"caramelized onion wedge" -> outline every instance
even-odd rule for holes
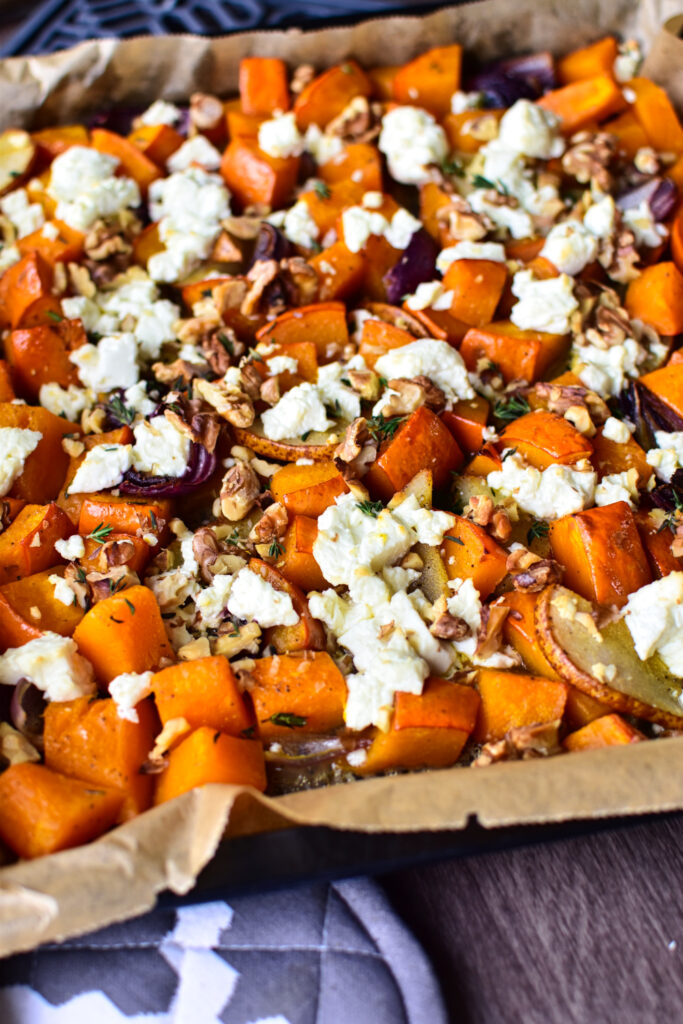
[[[36,150],[35,145],[27,132],[17,129],[10,129],[0,134],[0,195],[19,184],[24,177],[28,174],[33,164]]]
[[[327,438],[325,434],[319,433],[312,433],[306,442],[293,440],[274,441],[264,436],[260,427],[248,429],[233,427],[233,433],[236,443],[249,448],[260,455],[285,462],[295,462],[301,458],[311,459],[315,462],[329,460],[332,456],[332,452],[342,438],[345,429],[345,425],[338,428],[332,438]]]
[[[657,655],[642,662],[635,651],[630,633],[624,621],[611,622],[598,631],[592,617],[595,608],[590,602],[561,586],[555,584],[542,592],[536,606],[536,630],[543,653],[563,680],[620,712],[633,715],[669,728],[679,729],[683,727],[683,706],[679,702],[683,681],[671,674]]]

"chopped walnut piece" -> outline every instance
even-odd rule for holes
[[[346,480],[360,479],[368,470],[371,464],[375,461],[377,454],[377,444],[371,440],[365,417],[358,417],[347,426],[342,442],[333,451],[333,461]]]
[[[320,281],[315,269],[301,256],[287,257],[280,260],[280,268],[285,280],[292,305],[303,306],[315,302],[318,296]]]
[[[94,603],[107,598],[131,586],[138,585],[140,581],[136,573],[131,570],[127,565],[112,566],[106,573],[91,571],[86,574],[86,580],[90,587],[92,599]]]
[[[215,409],[217,413],[234,426],[245,428],[253,424],[255,416],[252,400],[243,392],[236,389],[231,389],[219,382],[211,383],[201,378],[196,378],[194,384],[195,389],[203,399]]]
[[[83,245],[86,256],[91,260],[97,262],[106,260],[113,256],[120,255],[127,256],[132,254],[132,244],[124,237],[123,229],[119,226],[108,223],[102,220],[97,220],[86,234]]]
[[[221,221],[221,225],[234,237],[244,241],[251,241],[257,238],[261,229],[262,219],[258,217],[244,216],[230,216]]]
[[[347,371],[347,377],[352,388],[355,391],[364,399],[370,401],[374,401],[379,397],[380,387],[379,377],[373,370],[355,370],[351,369]]]
[[[208,300],[200,305],[196,304],[194,308],[197,314],[192,317],[178,320],[174,325],[174,332],[180,343],[199,344],[205,339],[210,337],[217,331],[224,327],[222,317],[213,303]]]
[[[597,425],[602,425],[611,414],[609,408],[603,399],[596,393],[585,387],[576,385],[558,385],[547,382],[539,382],[533,387],[537,396],[546,403],[547,410],[563,416],[570,410],[579,407],[585,408],[592,422]]]
[[[238,461],[229,469],[223,479],[220,494],[221,511],[224,517],[232,522],[241,521],[251,510],[255,505],[260,494],[260,483],[253,469],[246,462]]]
[[[640,276],[640,272],[636,265],[641,261],[636,247],[634,234],[630,229],[621,227],[612,239],[603,240],[603,244],[598,256],[598,260],[605,269],[607,274],[612,280],[625,284]]]
[[[206,637],[200,637],[189,642],[180,647],[177,651],[178,658],[182,661],[189,661],[207,657],[211,655],[210,640]]]
[[[229,280],[222,281],[211,288],[212,299],[222,321],[224,313],[230,310],[235,310],[240,308],[249,288],[246,278],[238,277],[234,277]]]
[[[222,550],[221,546],[216,537],[214,530],[208,526],[202,526],[194,533],[192,541],[192,552],[198,563],[201,577],[207,584],[212,582],[214,575],[214,568],[216,561]]]
[[[482,606],[481,617],[481,623],[477,638],[476,655],[484,660],[499,650],[502,636],[502,627],[509,611],[508,607],[495,604]]]
[[[487,526],[491,521],[495,506],[491,497],[484,495],[473,495],[464,510],[464,515],[478,525],[483,526]]]
[[[144,774],[155,774],[163,770],[166,765],[164,757],[176,741],[191,731],[192,727],[183,716],[167,720],[162,730],[156,737],[154,746],[148,755],[147,760],[140,770]]]
[[[368,143],[379,134],[381,125],[375,104],[370,104],[367,98],[363,96],[357,96],[352,98],[340,114],[327,124],[325,131],[326,135],[334,136],[356,143]]]
[[[637,171],[648,176],[654,176],[659,173],[661,166],[660,159],[656,151],[651,147],[646,146],[640,148],[636,153],[633,162]]]
[[[276,501],[266,509],[263,515],[250,532],[248,539],[257,544],[265,544],[273,540],[279,539],[285,535],[288,524],[288,514],[286,508]]]
[[[301,93],[305,87],[309,85],[313,80],[315,76],[315,69],[313,65],[309,63],[305,63],[297,66],[294,70],[290,84],[290,91],[295,96]]]
[[[440,615],[430,627],[430,633],[437,638],[447,640],[460,640],[472,633],[468,624],[464,619],[452,615],[446,611]]]
[[[260,390],[260,398],[270,406],[275,406],[281,397],[280,386],[278,376],[276,375],[265,380],[262,384]]]
[[[213,372],[220,376],[224,376],[229,366],[245,353],[245,345],[237,339],[232,329],[224,326],[202,338],[199,343],[203,354]]]
[[[262,382],[262,378],[253,360],[242,361],[240,368],[241,376],[241,386],[243,391],[255,402],[260,396],[260,390]]]
[[[23,734],[6,722],[0,722],[0,769],[24,763],[34,763],[41,761],[41,756],[38,751]]]
[[[155,377],[160,383],[171,384],[179,380],[188,383],[191,381],[199,374],[206,371],[206,366],[201,364],[195,363],[180,359],[176,359],[171,364],[165,364],[161,362],[157,362],[152,365],[152,371]]]
[[[261,636],[261,627],[255,622],[247,622],[235,630],[231,623],[223,625],[230,625],[232,632],[221,633],[219,628],[219,636],[212,642],[212,649],[214,654],[230,658],[243,651],[255,654],[257,653]]]
[[[617,140],[615,136],[602,132],[580,131],[571,138],[569,147],[562,157],[562,169],[582,184],[590,182],[593,188],[601,192],[609,192],[612,184],[612,177],[609,170],[609,166],[616,152]]]
[[[70,285],[75,294],[91,299],[95,298],[97,291],[95,284],[90,275],[86,267],[80,264],[70,262],[67,265],[68,276]]]
[[[65,568],[64,577],[64,581],[74,593],[79,606],[87,610],[90,606],[91,602],[91,590],[84,572],[82,568],[71,561]]]
[[[90,410],[86,408],[81,415],[81,426],[85,434],[99,434],[103,433],[106,421],[106,413],[104,409],[98,407]]]
[[[584,405],[575,405],[568,407],[564,414],[564,418],[569,422],[583,435],[590,438],[595,435],[596,429],[588,410]]]
[[[71,457],[78,457],[85,451],[85,447],[82,441],[77,440],[74,438],[65,436],[62,440],[62,449]]]
[[[542,558],[521,546],[507,557],[506,568],[512,577],[513,585],[516,590],[533,593],[539,592],[551,583],[561,582],[562,571],[558,562],[548,558]]]
[[[478,241],[484,238],[493,227],[489,218],[484,214],[475,214],[463,197],[454,194],[449,203],[439,208],[436,212],[436,218],[439,225],[445,227],[456,241]]]
[[[214,245],[211,254],[211,259],[217,262],[226,263],[241,263],[242,259],[242,253],[240,249],[230,236],[227,231],[222,230]]]
[[[189,110],[190,123],[197,131],[205,131],[218,127],[222,122],[225,115],[224,104],[218,97],[206,93],[196,92],[191,95]]]
[[[510,538],[512,531],[510,516],[507,510],[500,507],[496,507],[491,519],[489,526],[489,532],[493,538],[503,543],[507,543]]]
[[[250,286],[240,305],[241,315],[248,316],[255,312],[266,288],[278,276],[280,268],[276,260],[270,259],[266,260],[257,260],[247,273],[246,278]]]
[[[489,742],[483,746],[479,755],[473,763],[473,767],[480,767],[506,760],[525,760],[534,758],[552,756],[561,752],[559,741],[559,722],[548,722],[528,726],[516,727],[508,731],[502,740]]]

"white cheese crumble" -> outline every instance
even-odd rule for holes
[[[195,598],[195,604],[205,628],[217,628],[223,620],[233,580],[232,575],[218,575],[213,578],[212,584],[201,591]]]
[[[673,675],[683,676],[683,572],[675,571],[630,594],[624,612],[624,618],[632,637],[636,652],[641,660],[645,660],[657,652]]]
[[[454,295],[453,290],[445,290],[441,281],[436,280],[419,284],[415,293],[410,294],[405,300],[405,305],[410,309],[416,311],[431,308],[438,310],[446,310],[450,308]]]
[[[656,431],[654,436],[657,448],[648,450],[646,457],[648,464],[654,468],[657,477],[668,483],[671,479],[675,471],[683,466],[683,432],[676,432]]]
[[[243,568],[233,579],[228,600],[228,611],[240,619],[254,620],[263,628],[295,625],[299,620],[299,616],[294,609],[290,595],[285,591],[278,591],[269,582],[247,568]]]
[[[317,124],[311,123],[306,132],[304,139],[304,144],[306,151],[310,152],[319,166],[323,165],[341,154],[344,149],[344,142],[339,136],[324,134]]]
[[[619,44],[618,52],[613,65],[614,76],[619,83],[626,83],[636,76],[643,58],[638,42],[631,39]]]
[[[452,263],[461,260],[484,260],[503,263],[507,260],[504,245],[494,242],[481,242],[461,241],[440,251],[437,257],[436,269],[444,275]]]
[[[422,223],[405,209],[401,208],[396,211],[384,232],[384,237],[391,246],[396,249],[403,250],[407,248],[414,234],[422,228]]]
[[[580,222],[568,220],[554,226],[547,235],[539,255],[549,260],[562,273],[574,276],[596,259],[598,251],[598,243],[596,237]]]
[[[574,345],[572,351],[571,368],[585,386],[595,391],[603,398],[613,397],[621,391],[628,377],[636,378],[639,374],[639,368],[648,355],[634,338],[627,338],[623,343],[603,348],[590,344]]]
[[[57,219],[80,231],[86,231],[99,219],[113,216],[123,209],[137,207],[142,200],[137,182],[128,177],[114,175],[119,162],[116,158],[88,147],[72,146],[56,157],[52,163],[50,179],[47,188],[48,195],[57,201],[55,215]]]
[[[488,473],[487,480],[489,487],[513,498],[522,509],[539,519],[557,519],[588,507],[593,503],[597,476],[587,460],[583,460],[574,466],[554,464],[543,470],[526,464],[522,457],[513,453],[503,458],[502,469]]]
[[[47,700],[52,701],[72,700],[95,692],[92,667],[88,661],[78,653],[76,643],[70,638],[46,630],[43,635],[19,647],[7,650],[0,658],[0,683],[14,685],[25,678],[43,691]]]
[[[132,452],[133,465],[137,470],[157,476],[181,477],[188,466],[191,443],[187,435],[178,430],[173,423],[163,416],[157,416],[148,421],[143,421],[134,426],[135,446]]]
[[[298,130],[295,113],[287,112],[261,123],[258,130],[258,145],[261,150],[273,158],[286,158],[299,155],[304,151],[305,139]]]
[[[180,109],[172,103],[160,99],[155,101],[140,115],[139,120],[141,124],[150,126],[163,125],[172,126],[180,120],[182,113]]]
[[[150,217],[159,223],[159,234],[165,248],[151,257],[148,263],[149,276],[156,281],[173,282],[183,279],[208,255],[221,229],[221,220],[230,215],[229,194],[221,177],[192,165],[186,170],[152,182],[149,191]]]
[[[599,507],[622,501],[633,507],[638,498],[638,472],[635,468],[615,474],[610,474],[603,477],[598,484],[595,491],[595,504]]]
[[[598,239],[607,239],[613,234],[616,226],[616,208],[613,197],[609,195],[605,195],[596,200],[587,210],[583,218],[583,226]]]
[[[561,156],[565,148],[565,143],[558,131],[560,123],[559,119],[551,112],[526,99],[519,99],[507,110],[500,122],[497,144],[511,151],[530,158],[539,159],[549,159]]]
[[[423,338],[386,353],[378,359],[375,366],[376,372],[387,379],[404,377],[411,378],[421,375],[429,377],[444,393],[448,402],[453,402],[474,397],[474,392],[469,382],[466,367],[459,353],[445,341],[428,338]]]
[[[55,600],[66,606],[72,606],[76,604],[77,600],[75,593],[68,584],[65,579],[57,574],[51,574],[48,578],[48,582],[53,586],[54,590],[53,596]]]
[[[448,155],[448,143],[444,130],[428,112],[421,108],[409,106],[398,106],[384,115],[378,143],[379,149],[387,158],[389,172],[395,181],[405,184],[424,184],[431,180],[430,165],[441,165]]]
[[[557,277],[537,281],[530,270],[522,270],[515,273],[512,284],[512,291],[519,301],[512,307],[510,318],[517,327],[524,330],[534,330],[559,335],[567,334],[570,329],[570,317],[578,308],[578,303],[573,293],[573,280],[564,272]]]
[[[97,445],[88,452],[79,467],[68,489],[70,493],[94,493],[114,487],[121,483],[127,470],[131,469],[132,461],[132,445],[113,444],[115,445]]]
[[[153,675],[151,671],[141,673],[124,673],[117,676],[109,683],[109,692],[116,705],[118,717],[134,723],[139,723],[139,717],[135,706],[151,693],[151,683]]]
[[[369,210],[361,206],[352,206],[343,211],[341,217],[343,237],[346,246],[351,252],[357,253],[364,248],[371,235],[383,235],[388,226],[388,221],[382,214]]]
[[[45,220],[43,208],[39,203],[30,203],[26,189],[20,188],[9,193],[0,200],[0,212],[9,220],[16,231],[18,238],[23,238],[31,234],[43,225]]]
[[[479,91],[466,92],[458,90],[451,95],[451,113],[456,114],[463,113],[470,110],[481,109],[483,106],[484,94]]]
[[[274,441],[298,437],[310,431],[323,431],[333,424],[327,416],[325,407],[317,387],[310,383],[301,383],[285,393],[273,407],[264,411],[261,417],[265,436]]]
[[[299,367],[298,360],[289,356],[280,355],[266,359],[266,364],[271,375],[275,375],[286,372],[297,373]]]
[[[25,462],[28,457],[37,447],[42,438],[42,433],[33,430],[13,427],[1,427],[0,432],[0,496],[6,496],[23,471]]]
[[[83,538],[80,534],[74,534],[67,539],[61,539],[56,541],[54,547],[58,554],[67,561],[73,561],[83,557],[85,554],[85,546]]]
[[[0,246],[0,274],[11,267],[21,259],[21,253],[18,247],[14,245],[4,245]]]
[[[303,200],[299,200],[291,208],[286,211],[282,225],[283,232],[288,240],[295,244],[308,249],[312,248],[318,240],[319,229],[309,210],[307,203]]]
[[[197,165],[208,171],[213,171],[219,169],[221,162],[221,154],[204,135],[198,134],[188,139],[167,159],[166,166],[169,172],[174,173],[185,171],[193,165]]]
[[[637,207],[630,208],[622,211],[622,222],[634,233],[636,246],[657,247],[668,235],[668,230],[664,225],[656,222],[653,217],[647,200],[643,200]]]
[[[610,415],[603,425],[602,433],[604,437],[616,443],[623,444],[627,443],[631,437],[631,431],[626,422],[618,419]]]
[[[69,359],[77,368],[81,382],[88,388],[95,392],[109,392],[117,388],[127,388],[138,382],[139,370],[137,362],[137,345],[133,333],[126,333],[114,334],[101,338],[97,345],[89,343],[81,346],[69,354]]]

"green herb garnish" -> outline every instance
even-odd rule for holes
[[[456,158],[451,158],[453,159],[446,160],[441,166],[443,173],[448,176],[464,177],[465,173],[465,169],[462,161]]]
[[[264,721],[270,722],[278,726],[286,727],[291,729],[305,726],[307,722],[307,718],[293,713],[279,712],[274,714]]]
[[[135,410],[128,408],[124,403],[120,396],[114,396],[106,406],[105,404],[105,409],[109,411],[112,416],[122,423],[127,425],[131,425],[135,418]]]
[[[125,598],[124,600],[131,613],[131,615],[135,615],[136,610],[135,606],[129,599]]]
[[[281,556],[284,552],[284,548],[282,544],[280,544],[278,540],[276,538],[271,542],[268,553],[270,558],[277,558]]]
[[[381,414],[371,417],[367,424],[371,437],[378,442],[393,438],[398,428],[405,418],[402,416],[397,416],[386,419]]]
[[[381,501],[372,501],[368,499],[357,503],[357,507],[364,513],[374,518],[378,518],[379,514],[383,509],[383,505]]]
[[[464,547],[464,542],[461,538],[451,535],[445,535],[444,539],[449,540]]]
[[[532,524],[527,532],[527,543],[531,544],[533,540],[543,538],[547,536],[549,531],[549,525],[547,522],[540,520],[535,520]]]
[[[494,414],[497,418],[507,422],[511,422],[522,416],[530,413],[530,405],[526,399],[517,395],[513,395],[506,399],[501,399],[494,407]]]
[[[234,345],[231,339],[223,332],[218,332],[217,338],[220,343],[227,352],[232,356],[234,356]]]
[[[64,317],[60,314],[52,310],[47,310],[47,316],[54,321],[59,323],[63,321]]]
[[[314,190],[316,194],[319,198],[325,200],[331,197],[331,191],[327,184],[323,181],[317,180],[314,186]]]
[[[472,180],[472,185],[476,188],[497,190],[494,182],[480,174],[475,174]]]
[[[104,544],[106,539],[113,530],[113,526],[109,524],[106,525],[102,522],[100,522],[91,533],[86,536],[90,539],[92,539],[99,544]]]

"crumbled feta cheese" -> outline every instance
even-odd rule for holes
[[[88,388],[95,392],[109,392],[117,388],[127,388],[136,383],[139,377],[139,371],[137,363],[137,348],[134,335],[127,332],[101,338],[97,345],[87,344],[81,346],[69,354],[69,360],[76,365],[81,382]]]
[[[132,461],[132,445],[113,444],[115,445],[97,445],[88,452],[79,467],[69,487],[69,493],[94,493],[114,487],[121,483],[127,470],[131,469]]]
[[[345,245],[351,252],[356,253],[363,249],[371,235],[382,236],[388,227],[388,220],[381,214],[368,210],[361,206],[352,206],[343,211],[341,217],[343,237]]]
[[[76,604],[77,600],[75,593],[68,584],[65,579],[57,574],[51,574],[48,578],[48,582],[53,586],[54,590],[53,595],[55,600],[67,606],[72,606]]]
[[[132,452],[133,464],[137,470],[157,476],[181,477],[186,470],[189,460],[191,443],[187,435],[178,430],[173,423],[163,416],[155,416],[151,420],[138,423],[134,428],[135,446]]]
[[[135,706],[151,693],[151,681],[154,674],[150,671],[141,673],[124,673],[117,676],[109,683],[108,690],[116,705],[118,717],[125,720],[135,723],[139,722],[139,717]]]
[[[459,353],[445,341],[428,338],[424,338],[388,352],[377,360],[375,368],[376,372],[387,379],[404,377],[411,378],[421,375],[429,377],[444,393],[448,402],[474,397],[474,392],[469,382],[466,367]]]
[[[198,134],[188,139],[167,159],[166,166],[169,172],[176,173],[184,171],[193,165],[198,165],[207,171],[213,171],[219,169],[221,162],[221,154],[209,141],[204,135]]]
[[[145,381],[141,381],[124,390],[123,396],[123,403],[127,408],[132,410],[142,417],[147,417],[154,411],[158,403],[153,401],[147,397],[147,385]]]
[[[208,256],[221,229],[221,220],[230,215],[229,194],[221,177],[195,165],[151,183],[149,191],[149,207],[152,220],[159,222],[159,235],[165,246],[164,250],[153,255],[148,262],[148,273],[153,280],[172,282],[180,280],[187,275],[204,259]]]
[[[630,594],[624,612],[624,618],[633,640],[636,652],[641,660],[645,660],[657,652],[673,675],[683,676],[683,572],[675,571]]]
[[[39,392],[39,401],[42,406],[55,415],[63,417],[73,422],[77,421],[84,410],[91,407],[96,398],[94,392],[89,389],[80,388],[75,385],[70,385],[65,389],[54,381],[41,385]]]
[[[139,120],[141,124],[150,126],[163,125],[172,126],[180,120],[182,113],[180,109],[172,103],[160,99],[155,101],[140,115]]]
[[[591,205],[583,216],[583,226],[598,239],[607,239],[614,233],[616,225],[616,207],[612,195],[605,195]]]
[[[509,108],[501,119],[497,142],[502,146],[523,156],[538,159],[549,159],[562,156],[565,146],[564,141],[558,131],[560,123],[559,119],[551,112],[526,99],[520,99]]]
[[[47,189],[48,195],[58,201],[54,217],[81,231],[86,231],[99,219],[110,217],[124,209],[138,206],[141,201],[140,191],[136,182],[128,177],[114,175],[119,162],[115,158],[88,147],[72,146],[56,157],[52,163],[50,179]]]
[[[74,534],[67,539],[60,539],[56,541],[54,547],[58,554],[67,561],[73,561],[85,556],[85,546],[83,538],[80,534]]]
[[[456,114],[463,113],[469,110],[479,109],[483,107],[484,98],[484,94],[479,91],[466,92],[458,90],[451,97],[451,113]]]
[[[216,575],[211,584],[195,596],[195,605],[200,614],[201,620],[205,629],[217,628],[224,619],[229,596],[233,581],[233,575]]]
[[[488,474],[487,481],[489,487],[512,497],[522,509],[539,519],[557,519],[565,515],[580,511],[593,503],[597,479],[597,475],[588,462],[584,460],[573,466],[554,464],[543,470],[528,465],[520,455],[510,454],[503,459],[502,469]]]
[[[597,257],[598,249],[597,239],[582,223],[575,221],[565,221],[550,229],[539,255],[549,260],[562,273],[575,276]]]
[[[646,454],[646,460],[655,470],[657,477],[668,483],[676,470],[683,466],[683,432],[676,432],[656,431],[654,436],[657,448],[649,450]]]
[[[419,543],[431,546],[440,545],[447,530],[452,529],[455,521],[454,516],[450,513],[425,508],[421,507],[415,495],[410,495],[392,510],[392,515],[410,529],[414,530]]]
[[[59,230],[55,223],[51,221],[44,223],[42,229],[41,236],[51,241],[56,241],[59,237]]]
[[[11,267],[21,259],[21,253],[18,247],[14,245],[4,245],[0,246],[0,274]]]
[[[512,291],[519,301],[512,307],[510,318],[517,327],[524,330],[534,330],[559,335],[568,333],[570,329],[570,317],[578,308],[578,303],[573,293],[573,280],[566,274],[561,274],[557,277],[537,281],[530,270],[521,270],[513,276]]]
[[[339,136],[324,134],[316,123],[311,123],[307,129],[304,139],[304,146],[306,151],[310,152],[319,166],[323,165],[341,154],[344,149],[344,142]]]
[[[312,248],[318,240],[319,229],[309,210],[308,204],[304,200],[300,200],[286,211],[282,227],[283,232],[288,240],[295,244],[308,249]]]
[[[437,257],[436,269],[444,275],[452,263],[458,260],[485,260],[504,263],[506,259],[506,253],[503,245],[495,242],[481,242],[461,241],[442,250]]]
[[[25,189],[21,188],[13,191],[0,199],[0,211],[11,223],[20,239],[29,235],[43,226],[45,218],[43,208],[39,203],[30,203]]]
[[[360,415],[361,406],[359,394],[350,387],[341,382],[349,368],[340,362],[334,362],[319,367],[316,387],[323,403],[329,408],[333,416],[341,416],[349,420],[353,420]],[[361,357],[361,365],[350,367],[357,369],[365,369],[365,364]]]
[[[638,472],[634,467],[626,471],[604,476],[597,485],[595,492],[595,505],[600,506],[608,505],[622,500],[633,507],[638,498]]]
[[[46,630],[43,635],[19,647],[7,650],[0,658],[0,683],[14,685],[24,678],[43,691],[47,701],[67,701],[94,693],[96,689],[91,664],[78,653],[76,643],[70,638]]]
[[[514,239],[530,237],[534,234],[534,225],[531,215],[521,206],[513,206],[493,203],[488,198],[488,189],[476,189],[467,196],[468,202],[475,213],[486,215],[496,227],[506,229]]]
[[[642,62],[642,55],[638,42],[631,39],[619,44],[618,53],[615,59],[613,69],[616,80],[620,83],[626,83],[635,77]]]
[[[310,431],[323,431],[332,425],[326,414],[325,407],[316,386],[310,383],[301,383],[285,393],[273,407],[264,411],[261,416],[265,436],[274,441],[298,437]]]
[[[637,207],[627,209],[622,211],[622,219],[624,224],[634,233],[636,246],[656,247],[667,237],[668,232],[665,226],[655,221],[647,201],[643,200]]]
[[[419,284],[415,293],[409,295],[405,300],[405,305],[410,309],[416,311],[428,308],[449,308],[453,297],[453,291],[445,291],[441,282],[436,280]],[[445,302],[445,297],[449,298],[446,305]]]
[[[233,580],[228,601],[228,611],[237,618],[256,621],[262,628],[295,625],[299,620],[299,616],[294,609],[291,597],[286,591],[278,591],[269,582],[247,568],[242,568]]]
[[[287,112],[261,123],[258,132],[258,145],[261,150],[273,158],[286,158],[299,155],[304,151],[305,141],[298,129],[294,112]]]
[[[292,357],[279,355],[266,360],[268,372],[272,375],[288,372],[293,373],[297,373],[299,367],[298,360]]]
[[[422,224],[420,220],[415,217],[402,207],[394,213],[394,214],[388,226],[384,231],[384,236],[389,243],[393,248],[402,250],[407,248],[414,234],[422,228]]]
[[[622,344],[612,345],[605,349],[592,345],[573,345],[571,365],[573,371],[580,379],[583,385],[595,391],[603,398],[613,397],[621,391],[628,377],[638,377],[639,368],[647,357],[646,351],[632,338],[627,338]]]
[[[448,155],[448,143],[444,130],[428,112],[421,108],[409,106],[398,106],[384,115],[378,143],[379,149],[387,158],[389,172],[396,182],[419,185],[431,180],[430,165],[441,165]]]
[[[627,423],[612,416],[610,416],[604,423],[602,431],[603,437],[616,443],[625,444],[630,440],[631,432]]]
[[[23,471],[25,462],[28,457],[37,447],[42,438],[42,433],[33,430],[11,427],[1,427],[0,432],[0,496],[6,496]]]
[[[362,206],[369,209],[378,209],[383,205],[384,199],[383,193],[379,191],[369,191],[364,193],[361,202]]]

